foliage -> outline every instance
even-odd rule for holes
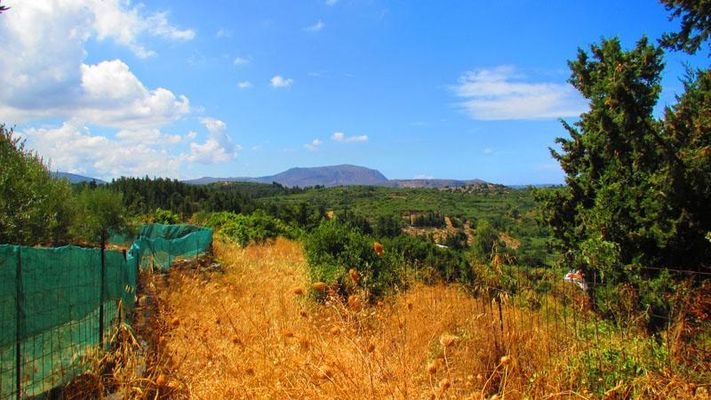
[[[98,187],[95,189],[83,188],[77,196],[76,200],[78,209],[81,216],[72,228],[75,237],[86,241],[104,246],[108,239],[110,234],[122,234],[129,231],[129,224],[128,224],[121,194],[104,187]]]
[[[440,228],[445,226],[445,217],[438,212],[428,211],[428,212],[415,216],[412,223],[412,226],[417,227],[438,227]]]
[[[690,73],[685,82],[685,91],[675,106],[667,109],[663,122],[655,120],[652,113],[661,89],[662,52],[643,37],[631,51],[623,51],[618,39],[607,39],[591,47],[591,54],[579,50],[578,59],[569,63],[572,73],[570,81],[590,102],[590,108],[575,125],[563,124],[570,134],[570,139],[557,139],[563,152],[551,151],[566,174],[567,187],[539,195],[543,206],[543,218],[551,227],[557,245],[563,252],[563,262],[570,268],[583,268],[588,281],[599,280],[593,296],[599,311],[621,323],[644,313],[649,327],[656,330],[662,326],[653,316],[668,317],[670,308],[668,294],[673,288],[671,277],[661,272],[667,266],[698,271],[711,260],[711,248],[704,236],[711,228],[708,205],[711,201],[711,137],[708,133],[711,104],[711,77],[708,70]],[[619,302],[620,298],[636,300]]]
[[[234,241],[243,247],[253,243],[261,243],[275,239],[279,236],[290,237],[295,237],[294,231],[281,221],[263,212],[259,211],[249,215],[237,214],[226,211],[221,212],[207,213],[202,213],[195,216],[195,221],[213,228],[221,233],[230,240]]]
[[[138,214],[149,214],[158,208],[187,216],[197,211],[213,211],[252,212],[255,208],[253,202],[241,193],[234,191],[224,191],[212,186],[192,185],[176,180],[160,178],[152,179],[147,177],[143,178],[122,177],[113,181],[106,186],[122,193],[124,202],[131,212]]]
[[[345,224],[340,223],[335,220],[324,221],[310,234],[306,237],[304,246],[309,266],[309,276],[312,282],[325,282],[329,284],[337,284],[342,290],[354,292],[358,285],[367,290],[369,295],[379,296],[400,283],[394,265],[386,262],[374,251],[372,238]],[[350,269],[355,269],[361,276],[360,282],[354,282],[349,275]]]
[[[681,28],[679,32],[665,33],[660,41],[662,45],[671,49],[684,51],[690,54],[694,54],[701,47],[702,43],[708,40],[711,32],[711,0],[661,0],[668,11],[672,11],[670,19],[681,17]]]
[[[398,216],[390,215],[391,216],[380,215],[377,219],[373,230],[373,234],[377,237],[386,238],[390,238],[395,237],[401,234],[402,230],[402,220]]]
[[[498,253],[501,247],[501,244],[499,240],[499,234],[486,219],[480,219],[477,223],[474,240],[472,247],[474,255],[482,262],[487,263],[493,259],[494,255]]]
[[[335,220],[327,220],[305,238],[305,247],[310,277],[313,282],[324,282],[337,285],[348,294],[358,288],[366,289],[368,295],[377,297],[406,286],[409,280],[418,279],[428,283],[441,281],[469,283],[473,282],[473,271],[462,255],[452,250],[438,247],[434,242],[420,237],[401,235],[381,241],[385,250],[383,255],[378,255],[373,248],[374,238]],[[362,278],[355,287],[349,274],[351,269],[358,271]]]
[[[67,182],[53,179],[42,159],[36,154],[25,149],[24,142],[14,135],[13,131],[0,123],[0,186],[0,243],[8,243],[28,245],[47,244],[63,244],[69,241],[69,229],[75,214],[71,201],[67,201],[72,197],[71,188]]]
[[[170,224],[178,224],[182,222],[180,215],[179,215],[174,212],[170,210],[165,210],[158,207],[154,212],[151,219],[151,223]]]

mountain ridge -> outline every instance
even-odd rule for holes
[[[265,183],[270,184],[275,182],[288,187],[296,187],[323,186],[327,187],[340,186],[378,186],[402,188],[433,188],[460,187],[486,185],[490,183],[480,179],[459,180],[455,179],[388,179],[379,170],[348,164],[313,167],[295,167],[273,175],[258,177],[229,177],[225,178],[205,177],[182,181],[186,183],[199,185],[222,182],[242,182]]]

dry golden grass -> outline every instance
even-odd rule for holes
[[[307,279],[306,266],[300,244],[280,239],[273,244],[251,246],[245,249],[215,242],[215,255],[224,265],[224,273],[171,272],[168,288],[160,294],[161,318],[170,329],[159,339],[160,358],[169,374],[161,379],[181,387],[180,396],[198,399],[373,399],[594,398],[568,369],[567,359],[592,345],[579,339],[565,326],[546,319],[545,309],[534,311],[502,301],[503,330],[498,304],[474,298],[455,286],[415,286],[406,292],[388,298],[376,305],[365,305],[360,298],[339,299],[329,295],[323,305],[307,297],[310,290],[332,290],[326,286],[313,289]],[[674,393],[678,399],[688,392],[674,392],[670,383],[656,393]],[[611,387],[608,398],[624,398],[620,388]]]

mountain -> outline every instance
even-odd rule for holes
[[[221,178],[206,177],[184,181],[190,184],[206,184],[218,182],[244,182],[271,183],[276,182],[282,185],[290,187],[307,187],[319,185],[328,187],[337,186],[360,185],[370,185],[374,186],[387,184],[388,180],[379,171],[363,167],[351,165],[339,165],[335,166],[316,167],[306,168],[292,168],[275,175],[253,178],[243,177]]]
[[[379,186],[405,188],[455,188],[484,185],[488,183],[478,179],[470,180],[430,179],[389,180],[382,173],[377,170],[351,165],[329,166],[305,168],[293,168],[274,175],[254,178],[248,177],[234,177],[226,178],[204,177],[183,182],[200,185],[221,182],[251,182],[271,184],[275,182],[288,187],[307,187],[319,185],[328,187],[361,185],[366,186]]]
[[[98,184],[105,184],[106,182],[99,179],[70,173],[62,172],[56,171],[58,172],[52,172],[52,174],[55,178],[68,180],[71,184],[79,183],[95,181]]]

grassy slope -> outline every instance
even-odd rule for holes
[[[350,305],[333,298],[319,305],[302,294],[307,285],[306,268],[300,244],[280,239],[274,245],[252,246],[245,249],[216,242],[215,253],[225,267],[225,273],[202,274],[176,270],[171,273],[170,288],[161,293],[161,316],[172,328],[161,340],[161,357],[172,371],[169,380],[181,383],[186,397],[209,399],[227,398],[394,399],[445,398],[458,399],[497,395],[512,398],[578,397],[586,398],[635,396],[687,398],[695,386],[664,365],[653,371],[636,367],[650,365],[647,358],[654,341],[628,333],[624,336],[612,330],[594,328],[569,314],[563,319],[550,317],[561,314],[560,304],[545,298],[542,307],[532,311],[513,299],[505,299],[502,309],[504,321],[503,335],[497,305],[465,295],[455,286],[417,286],[380,304],[364,308],[354,300]],[[582,307],[573,290],[568,299]]]

